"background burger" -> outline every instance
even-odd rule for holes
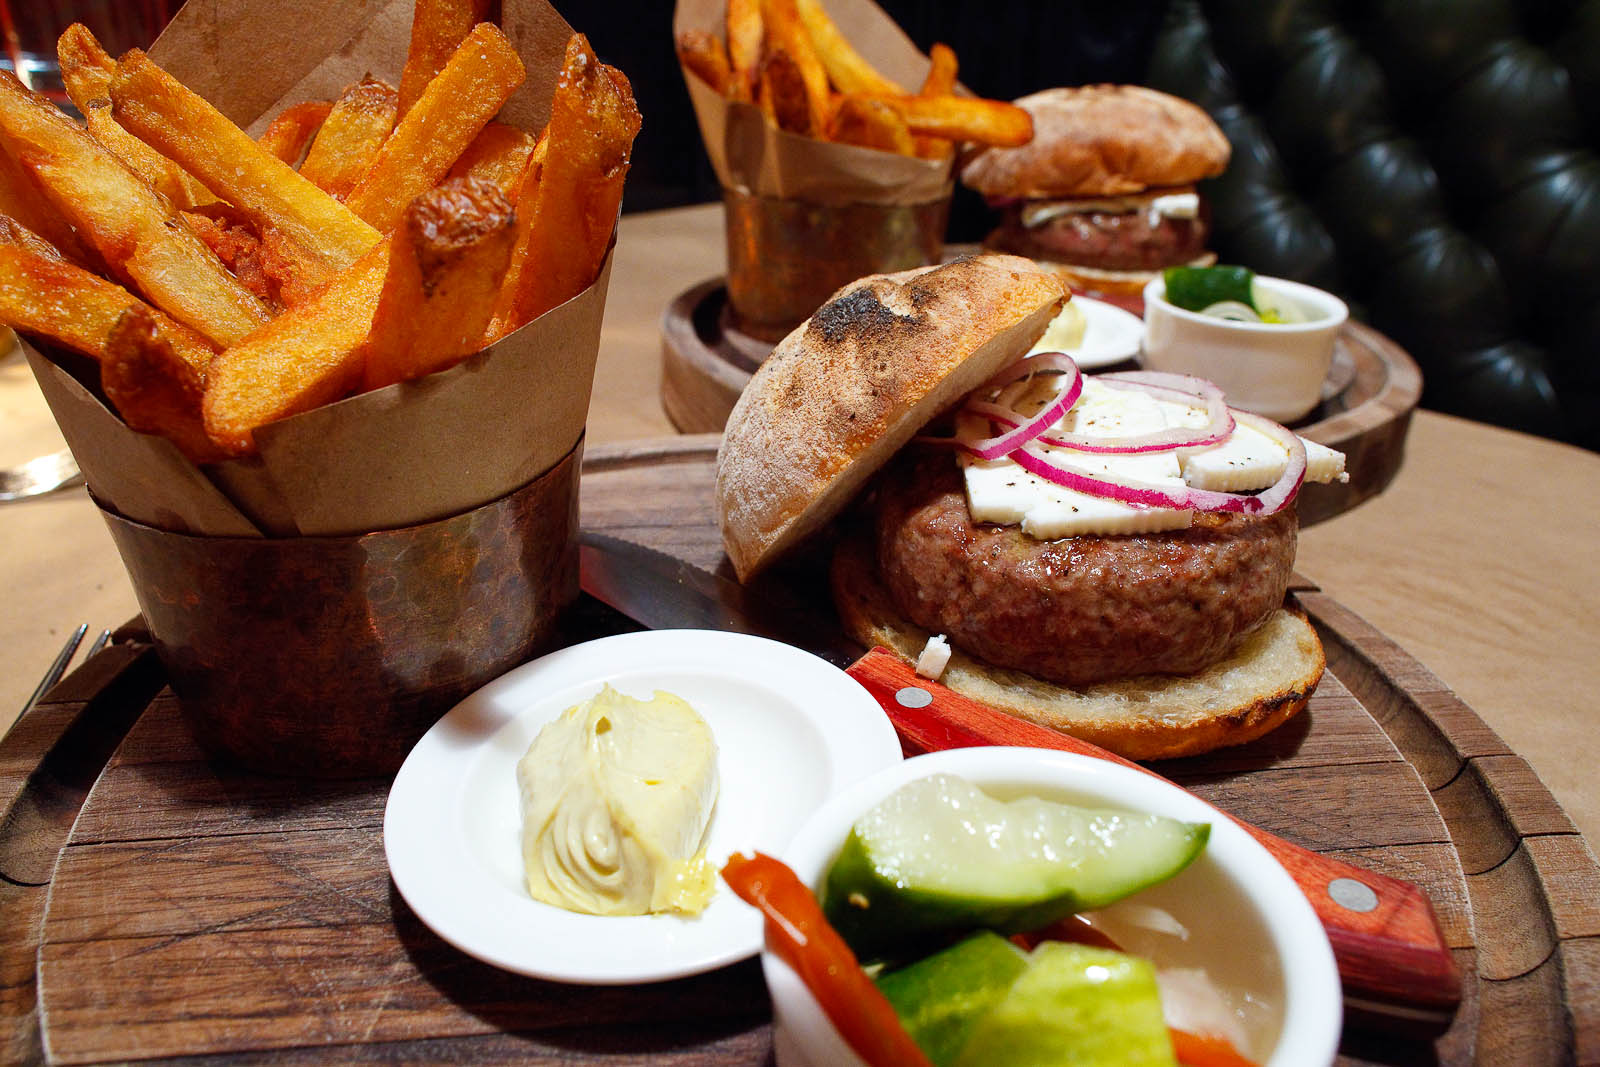
[[[832,592],[845,628],[864,644],[886,644],[914,662],[934,634],[946,635],[955,650],[941,681],[975,699],[1139,759],[1193,754],[1254,739],[1301,710],[1323,672],[1325,656],[1312,626],[1286,600],[1298,526],[1292,505],[1266,514],[1216,514],[1197,509],[1176,526],[1153,510],[1113,508],[1102,533],[1056,535],[1077,525],[1076,503],[1047,501],[1057,521],[997,521],[955,448],[917,441],[937,419],[1024,355],[1063,303],[1059,278],[1020,257],[984,255],[930,269],[866,278],[845,288],[782,342],[756,373],[729,417],[718,457],[716,503],[724,545],[741,581],[748,581],[827,527],[841,532],[832,561]],[[1309,476],[1325,480],[1342,474],[1342,455],[1306,444]],[[1105,415],[1113,434],[1132,432],[1140,403]],[[1048,375],[1034,375],[1013,386],[1051,392]],[[1000,471],[997,498],[1003,511],[1014,476]],[[1219,467],[1236,471],[1252,462],[1218,454]],[[1118,391],[1089,378],[1084,395]]]
[[[1033,141],[1018,148],[980,150],[962,165],[961,179],[1002,213],[1001,223],[985,241],[986,247],[1032,258],[1058,271],[1074,290],[1137,308],[1145,282],[1168,266],[1213,261],[1207,250],[1207,213],[1193,183],[1220,174],[1227,166],[1231,147],[1218,126],[1202,109],[1187,101],[1143,87],[1098,85],[1045,90],[1014,101],[1033,116]]]

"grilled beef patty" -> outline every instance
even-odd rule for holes
[[[1148,534],[1074,537],[1045,542],[1025,535],[1018,527],[974,523],[968,511],[959,467],[948,452],[912,452],[891,468],[878,482],[876,542],[880,572],[893,598],[906,617],[980,659],[1072,687],[1149,673],[1188,674],[1217,661],[1283,602],[1296,552],[1297,518],[1292,508],[1267,517],[1198,513],[1188,529]]]

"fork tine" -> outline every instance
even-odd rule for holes
[[[21,714],[26,715],[44,694],[60,680],[88,629],[88,623],[80,625],[68,639],[23,707]]]

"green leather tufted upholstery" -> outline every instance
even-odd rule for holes
[[[1223,260],[1322,286],[1344,295],[1355,314],[1405,345],[1424,369],[1424,406],[1600,449],[1600,0],[1173,0],[1145,81],[1207,107],[1233,142],[1229,171],[1208,185],[1215,226],[1213,246]]]

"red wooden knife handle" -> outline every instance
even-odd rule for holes
[[[1433,1035],[1447,1028],[1461,997],[1460,978],[1428,897],[1418,886],[1315,853],[1235,819],[1280,862],[1306,895],[1329,936],[1342,981],[1349,1015],[1420,1035]],[[981,745],[1014,745],[1055,749],[1110,760],[1160,778],[1156,773],[1096,746],[991,708],[920,676],[898,655],[880,646],[847,669],[882,706],[896,728],[907,754]]]

